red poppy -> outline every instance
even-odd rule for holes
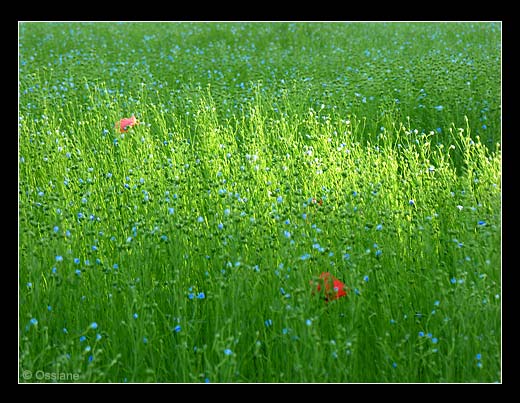
[[[119,128],[120,132],[122,133],[126,132],[129,128],[139,123],[133,114],[130,118],[124,118],[120,120],[120,121],[116,123],[116,128]]]
[[[338,279],[332,276],[330,272],[324,272],[320,274],[318,282],[314,284],[318,292],[322,292],[323,291],[325,300],[327,301],[335,299],[338,299],[347,295],[348,289],[345,284]]]
[[[323,200],[321,199],[318,200],[314,198],[312,198],[312,203],[315,204],[319,204],[321,207],[323,204]]]

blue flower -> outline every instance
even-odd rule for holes
[[[277,203],[282,203],[283,201],[283,200],[282,196],[278,196],[277,199]]]
[[[53,230],[56,234],[59,230],[59,227],[58,226],[54,226],[53,229]]]
[[[101,334],[97,333],[96,336],[96,341],[97,341],[101,340],[102,336]]]
[[[79,264],[80,263],[80,259],[78,258],[74,258],[74,260],[73,260],[75,264]]]
[[[176,325],[173,330],[177,333],[181,331],[181,327],[180,325]]]
[[[265,326],[267,327],[272,326],[272,320],[270,319],[268,319],[264,321]]]
[[[378,249],[377,251],[376,249],[375,256],[378,257],[382,254],[382,251]]]
[[[133,316],[134,319],[137,319],[138,318],[138,314],[136,313],[134,313]]]
[[[434,106],[434,109],[438,111],[442,111],[443,110],[443,106],[441,105],[436,105],[438,106]]]
[[[412,199],[410,199],[409,202],[410,205],[414,205],[415,203],[416,202]]]
[[[202,216],[199,216],[197,219],[198,222],[201,223],[205,220],[204,219]]]
[[[393,368],[396,368],[397,367],[397,363],[395,362],[393,362],[392,365]]]
[[[308,318],[305,322],[307,326],[311,326],[312,325],[312,321],[309,319]]]
[[[224,352],[224,354],[229,356],[230,355],[233,353],[232,350],[229,349],[225,349]]]
[[[477,353],[475,358],[478,360],[481,360],[481,353]]]
[[[80,336],[79,340],[80,342],[84,342],[86,340],[86,336]]]
[[[170,215],[174,213],[174,208],[173,207],[169,207],[168,210],[168,212]]]
[[[382,224],[378,224],[375,229],[378,231],[381,231],[382,229]]]
[[[364,281],[367,282],[369,281],[369,276],[367,275],[366,274],[363,278]]]
[[[76,275],[80,276],[81,274],[81,270],[80,269],[76,269],[75,272]]]
[[[483,368],[481,367],[483,366],[481,361],[478,361],[477,363],[477,367],[479,368]]]
[[[481,220],[479,222],[478,220],[478,225],[481,226],[485,226],[486,224],[486,222]]]
[[[438,342],[438,338],[434,337],[431,339],[431,340],[433,344],[437,344]]]
[[[438,300],[437,299],[434,303],[435,306],[439,306],[440,305],[440,301]]]
[[[96,329],[98,328],[98,324],[96,322],[92,322],[89,327],[92,329]]]
[[[61,255],[57,255],[55,258],[56,261],[59,262],[63,261],[63,257]]]
[[[84,351],[86,352],[90,352],[91,350],[91,346],[86,346]]]
[[[38,320],[35,318],[31,318],[29,322],[31,325],[36,326],[38,324]]]
[[[147,344],[148,343],[148,339],[145,337],[144,336],[142,340],[144,344]]]
[[[221,223],[218,224],[218,229],[221,230],[223,229],[224,225]]]
[[[197,296],[198,299],[204,299],[205,297],[205,296],[204,292],[200,292]]]
[[[418,334],[419,337],[424,337],[425,335],[426,334],[422,331],[421,330]]]
[[[312,256],[308,253],[303,254],[305,255],[300,256],[301,261],[302,260],[306,260],[310,258]]]
[[[285,230],[284,231],[284,235],[286,238],[290,238],[291,237],[291,233],[289,231]]]
[[[450,279],[451,284],[456,284],[457,281],[456,278],[454,278],[454,277]]]

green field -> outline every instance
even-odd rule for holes
[[[19,382],[280,382],[501,382],[501,23],[35,23],[19,23],[19,214]],[[346,284],[347,296],[326,301],[313,282],[326,271]],[[140,122],[123,133],[114,127],[117,121],[134,115]]]

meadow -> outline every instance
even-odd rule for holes
[[[501,23],[308,23],[302,22],[224,23],[44,23],[19,23],[18,252],[19,381],[28,382],[314,383],[319,382],[501,382]],[[345,284],[346,297],[326,300],[316,286],[320,275],[327,272]],[[124,131],[115,127],[116,121],[133,116],[140,122]]]

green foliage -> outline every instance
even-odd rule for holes
[[[19,220],[19,356],[21,381],[50,381],[41,374],[75,374],[83,382],[425,382],[493,382],[501,379],[501,281],[500,24],[490,23],[20,23]],[[312,280],[327,270],[350,288],[347,297],[325,303],[310,285]],[[141,123],[121,134],[113,125],[133,113]]]

